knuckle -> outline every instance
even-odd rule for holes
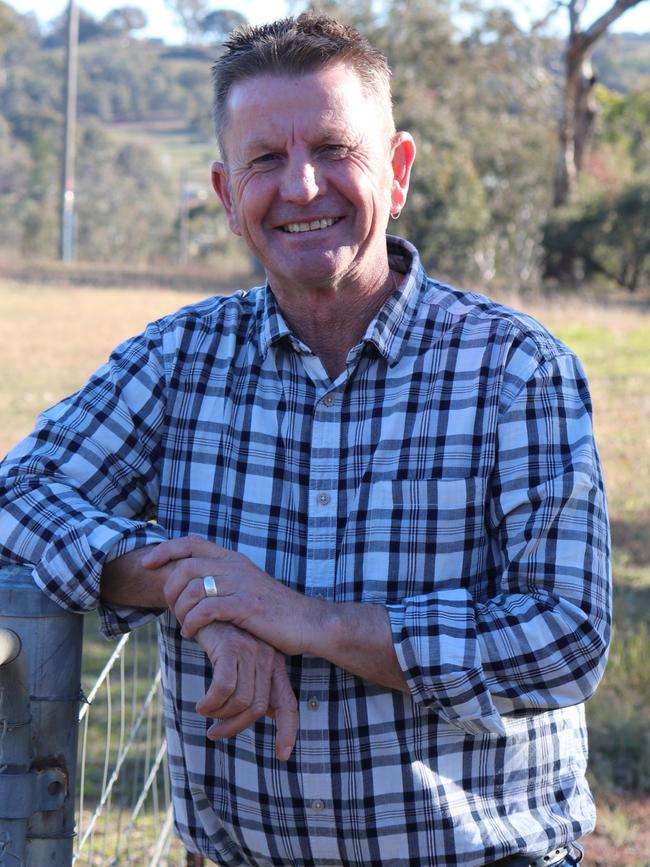
[[[243,713],[249,709],[249,703],[239,696],[235,695],[230,699],[229,704],[229,708],[233,715],[235,715]]]
[[[216,692],[220,695],[224,696],[224,699],[233,696],[236,686],[236,679],[234,675],[225,675],[220,677],[218,681],[214,684]]]
[[[264,699],[260,697],[256,697],[253,701],[250,706],[250,712],[253,716],[255,720],[266,714],[268,706],[268,702]]]

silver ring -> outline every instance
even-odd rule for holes
[[[203,585],[206,597],[214,597],[218,596],[218,589],[214,577],[209,575],[202,578]]]

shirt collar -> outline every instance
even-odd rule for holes
[[[427,282],[416,248],[406,240],[388,235],[387,246],[390,268],[405,275],[401,283],[387,300],[377,315],[370,323],[362,339],[361,344],[372,344],[391,366],[397,362],[401,356],[409,329],[416,312],[419,299]],[[267,282],[265,286],[258,288],[257,316],[260,354],[265,358],[271,345],[289,337],[295,348],[305,347],[291,331]]]
[[[427,278],[421,265],[418,252],[410,242],[398,237],[387,235],[387,245],[390,268],[405,275],[400,284],[387,300],[375,318],[369,325],[361,342],[374,345],[377,350],[392,366],[398,362],[401,356],[424,289],[427,284]]]
[[[259,347],[262,358],[266,357],[270,346],[286,338],[295,339],[293,334],[282,314],[268,282],[257,290],[259,299],[257,307]]]

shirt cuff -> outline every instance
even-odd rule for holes
[[[100,604],[100,581],[104,563],[138,548],[164,541],[168,536],[162,527],[154,523],[112,517],[100,522],[93,521],[87,528],[80,524],[65,527],[51,539],[33,573],[36,584],[52,599],[63,608],[79,613],[84,613],[99,607],[102,630],[107,636],[119,635],[154,618],[159,612],[140,609],[110,609]]]
[[[398,661],[409,687],[414,701],[423,705],[449,723],[472,735],[505,734],[504,724],[487,688],[481,663],[473,613],[468,595],[463,589],[439,594],[418,596],[405,599],[400,605],[386,605],[391,626],[394,646]]]

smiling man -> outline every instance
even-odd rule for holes
[[[120,346],[82,390],[41,416],[36,431],[6,458],[1,476],[0,551],[4,561],[32,563],[37,584],[60,604],[81,612],[99,605],[105,631],[111,636],[158,615],[176,829],[188,848],[224,865],[468,865],[573,865],[580,859],[572,843],[594,827],[594,804],[585,780],[586,744],[583,704],[597,686],[605,664],[610,628],[610,573],[606,508],[585,378],[574,355],[533,320],[479,296],[446,286],[425,275],[414,246],[385,232],[405,204],[416,147],[409,133],[394,131],[387,61],[355,31],[323,16],[306,15],[232,33],[215,68],[215,121],[223,160],[213,165],[213,183],[231,225],[266,268],[266,285],[187,307]]]

